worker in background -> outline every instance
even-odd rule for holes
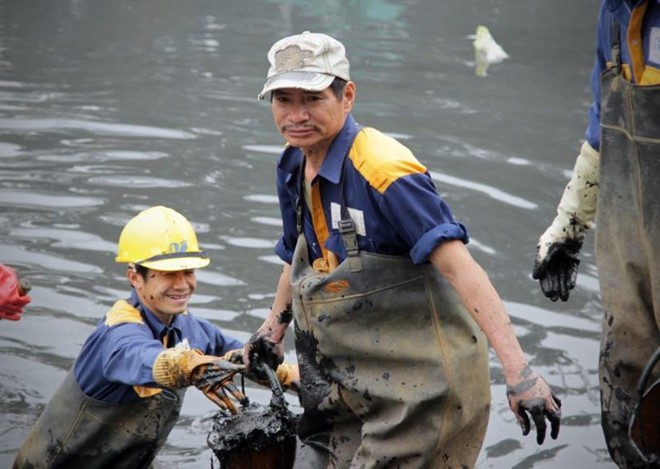
[[[621,468],[660,467],[660,447],[660,426],[657,422],[660,393],[648,393],[643,403],[637,388],[640,378],[660,344],[660,152],[660,0],[605,0],[601,4],[598,20],[595,62],[591,76],[593,97],[585,140],[582,145],[570,180],[559,203],[555,219],[539,240],[533,275],[539,281],[544,294],[553,301],[567,301],[576,283],[580,252],[587,231],[596,223],[596,253],[601,295],[604,310],[599,369],[603,431],[610,455]],[[628,434],[635,414],[644,407],[655,410],[652,434],[641,433],[637,444]],[[649,369],[649,383],[660,379],[660,369]],[[654,441],[655,447],[639,448]]]

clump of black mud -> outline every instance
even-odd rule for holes
[[[273,395],[269,406],[252,403],[241,408],[239,414],[229,416],[218,413],[214,418],[213,430],[208,435],[207,442],[221,465],[221,469],[245,469],[249,468],[272,469],[291,469],[295,458],[297,417],[289,410],[281,388],[276,380],[271,382]]]
[[[232,469],[239,466],[230,466],[226,464],[233,460],[247,459],[253,453],[263,456],[269,451],[273,451],[278,455],[283,458],[286,453],[295,454],[295,441],[297,417],[287,409],[268,407],[257,404],[251,404],[241,410],[240,414],[228,417],[221,415],[215,416],[213,428],[208,437],[208,444],[222,465],[222,469]],[[275,465],[266,467],[292,467]]]

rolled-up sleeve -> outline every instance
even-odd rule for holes
[[[410,256],[415,264],[423,264],[427,262],[432,251],[443,242],[451,240],[460,240],[464,243],[469,242],[469,236],[466,228],[461,224],[456,222],[444,223],[425,233],[411,249]]]

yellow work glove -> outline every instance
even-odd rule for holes
[[[300,376],[298,364],[290,364],[285,362],[277,367],[275,374],[283,389],[292,391],[298,394],[300,391]]]
[[[577,158],[571,179],[566,187],[557,209],[557,215],[550,226],[540,237],[537,246],[537,252],[532,277],[538,280],[544,295],[553,301],[560,299],[565,302],[575,285],[580,261],[579,254],[587,230],[591,228],[596,215],[597,197],[599,185],[599,171],[600,161],[598,152],[585,141]]]
[[[300,379],[299,368],[297,364],[291,364],[284,362],[277,367],[275,374],[277,379],[284,390],[290,390],[299,394],[300,388]],[[226,353],[222,358],[232,363],[243,364],[243,349],[235,349]],[[270,387],[270,385],[267,377],[255,374],[256,373],[246,372],[245,376],[252,381],[258,384],[266,387]]]
[[[235,375],[244,371],[245,367],[240,364],[232,363],[219,357],[207,355],[196,349],[192,350],[178,347],[174,347],[165,350],[159,354],[155,360],[152,373],[156,382],[162,386],[169,388],[181,388],[193,385],[202,391],[206,397],[218,405],[221,409],[226,410],[233,414],[237,414],[237,410],[230,396],[244,406],[248,401],[232,380]]]

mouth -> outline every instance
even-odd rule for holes
[[[302,138],[310,136],[316,130],[312,127],[286,127],[284,130],[287,135],[294,138]]]
[[[177,303],[184,303],[189,299],[190,295],[189,293],[185,294],[169,294],[165,295],[169,300],[174,302]]]

